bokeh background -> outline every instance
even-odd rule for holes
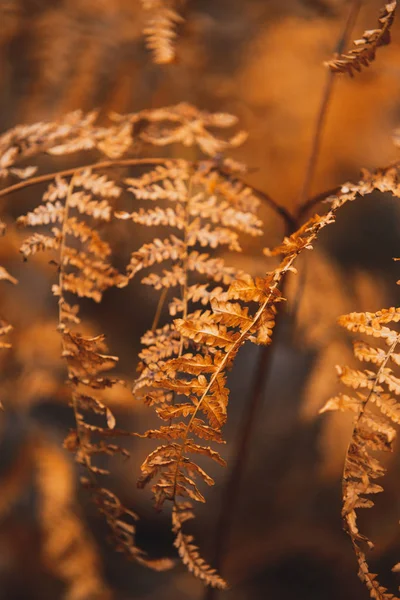
[[[0,132],[20,123],[54,119],[74,109],[128,112],[186,101],[204,109],[230,112],[238,116],[250,139],[234,155],[250,167],[246,180],[292,211],[298,202],[326,76],[323,62],[332,56],[351,4],[344,0],[189,0],[180,7],[185,21],[179,28],[175,63],[155,66],[143,41],[143,14],[139,0],[0,0]],[[272,369],[265,386],[263,406],[254,430],[224,571],[233,588],[217,597],[235,600],[266,598],[321,600],[363,600],[369,595],[357,577],[357,565],[340,520],[340,480],[351,424],[346,415],[317,415],[324,402],[337,390],[334,364],[353,364],[350,339],[336,326],[336,316],[356,310],[375,310],[398,303],[398,266],[391,259],[399,254],[399,200],[379,193],[344,208],[336,223],[322,234],[314,251],[299,260],[299,277],[290,279],[287,310],[274,344]],[[0,243],[0,260],[21,283],[12,293],[5,284],[0,291],[1,311],[15,325],[12,350],[1,356],[1,401],[8,409],[0,418],[0,598],[6,600],[47,600],[68,597],[55,572],[41,560],[42,539],[40,478],[36,461],[38,446],[55,460],[47,475],[54,485],[74,488],[77,477],[69,456],[58,448],[72,422],[56,330],[57,308],[48,288],[54,273],[45,258],[25,265],[18,255],[19,232],[12,230]],[[375,62],[353,79],[343,75],[336,78],[311,195],[358,177],[360,168],[382,167],[399,157],[391,136],[400,123],[400,22],[394,22],[391,45],[380,49]],[[203,598],[203,587],[178,563],[174,570],[159,574],[128,562],[106,544],[104,526],[83,494],[76,491],[76,507],[91,535],[105,578],[116,599],[183,600]],[[151,325],[157,299],[137,284],[126,291],[109,291],[100,307],[84,304],[84,314],[93,332],[106,331],[111,352],[120,356],[120,373],[132,381],[141,333]],[[127,442],[132,457],[127,461],[112,461],[111,487],[139,514],[138,541],[151,555],[175,557],[168,513],[156,514],[151,505],[151,493],[135,488],[140,463],[153,446],[152,441]],[[390,457],[384,493],[365,517],[365,529],[377,543],[370,564],[394,590],[400,582],[389,570],[400,557],[399,529],[400,495],[397,472],[400,456]],[[232,391],[224,457],[229,461],[234,449],[259,356],[257,347],[244,348],[229,379]],[[206,558],[213,555],[215,525],[228,472],[218,469],[211,473],[217,481],[192,528]],[[258,245],[247,243],[237,265],[256,275],[271,267],[259,249],[279,242],[285,230],[282,221],[264,206],[265,236]],[[128,390],[108,398],[119,422],[139,432],[156,424],[152,411],[134,402]],[[375,26],[381,0],[364,1],[353,32],[354,39]],[[15,216],[40,201],[33,188],[6,201],[6,211]],[[150,234],[136,231],[133,239],[120,239],[117,227],[114,236],[121,261]]]

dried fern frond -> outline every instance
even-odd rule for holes
[[[354,71],[361,71],[362,67],[367,67],[375,58],[376,52],[379,47],[389,44],[391,39],[390,32],[394,19],[397,5],[397,1],[395,0],[383,6],[379,19],[379,28],[365,31],[361,39],[354,41],[354,48],[345,53],[336,56],[324,64],[333,72],[349,73],[350,77],[354,75]]]
[[[183,562],[194,576],[204,581],[204,582],[217,588],[226,589],[226,582],[219,576],[216,571],[207,565],[200,555],[197,547],[193,542],[193,536],[182,533],[182,525],[188,520],[194,517],[191,504],[190,502],[180,502],[175,504],[172,515],[173,531],[176,534],[175,545]]]
[[[225,266],[223,259],[211,257],[208,253],[199,253],[194,247],[214,248],[226,244],[231,250],[239,251],[238,234],[243,231],[257,237],[261,232],[261,222],[255,213],[259,202],[253,197],[249,202],[249,189],[243,186],[232,189],[222,185],[223,177],[207,163],[201,163],[196,167],[180,160],[146,172],[139,178],[126,180],[130,191],[140,200],[166,201],[173,204],[165,208],[147,209],[141,208],[135,213],[116,213],[117,218],[130,220],[147,226],[162,225],[176,229],[179,236],[172,234],[163,240],[156,238],[132,254],[128,270],[128,280],[144,269],[167,262],[168,268],[159,273],[150,273],[141,281],[157,290],[181,288],[182,298],[173,298],[169,311],[174,315],[181,311],[187,317],[189,303],[200,302],[204,305],[213,295],[224,293],[220,283],[230,284],[239,272],[234,268]],[[143,372],[135,387],[137,391],[147,379],[148,365],[156,361],[154,357],[163,358],[183,351],[181,335],[177,335],[175,342],[171,336],[175,336],[172,328],[166,341],[164,330],[152,333],[153,343],[141,353]],[[197,273],[198,277],[207,277],[209,283],[204,284],[188,279]],[[230,227],[220,227],[218,223],[229,223]],[[241,203],[241,195],[246,197]]]
[[[76,140],[83,137],[83,132],[90,131],[97,117],[97,113],[92,112],[85,115],[80,111],[75,111],[55,122],[40,122],[30,125],[18,125],[0,136],[0,178],[11,174],[24,179],[33,176],[36,171],[36,167],[30,167],[19,170],[13,166],[20,161],[50,150],[56,148],[66,140],[71,139]],[[87,140],[86,146],[93,147]]]
[[[196,246],[216,248],[221,245],[227,245],[231,250],[241,251],[238,242],[238,233],[242,232],[255,236],[261,235],[261,222],[256,214],[259,202],[253,194],[252,203],[247,202],[248,208],[244,210],[244,204],[248,199],[249,189],[244,186],[235,188],[235,193],[221,184],[222,176],[215,171],[211,171],[209,163],[200,163],[195,167],[184,161],[167,163],[143,174],[140,178],[126,180],[130,192],[139,200],[165,201],[172,202],[172,206],[160,207],[153,209],[140,208],[138,212],[131,213],[123,212],[116,213],[117,218],[128,220],[147,226],[166,226],[182,231],[184,240],[173,235],[163,240],[156,239],[142,247],[132,255],[128,271],[129,277],[133,277],[139,270],[167,260],[180,261],[183,255],[187,255],[187,268],[217,279],[225,279],[223,262],[214,263],[206,254],[201,255],[195,250],[189,253],[188,249]],[[226,277],[230,278],[234,273],[233,269],[226,271]],[[177,271],[174,280],[178,277]]]
[[[126,115],[110,114],[111,125],[101,126],[96,123],[99,114],[95,111],[85,114],[80,111],[75,111],[54,122],[41,122],[30,125],[18,125],[0,136],[0,179],[14,177],[25,180],[28,185],[30,179],[36,182],[49,180],[51,176],[36,176],[37,167],[33,165],[19,167],[18,165],[41,153],[58,156],[93,150],[110,159],[91,167],[110,167],[117,163],[129,165],[153,164],[164,164],[168,160],[161,158],[148,159],[132,158],[121,159],[131,153],[137,155],[138,149],[142,151],[144,145],[155,146],[165,146],[176,143],[180,143],[186,146],[197,146],[205,155],[213,157],[230,148],[239,146],[248,137],[242,130],[227,139],[215,136],[212,129],[226,129],[236,125],[237,119],[232,115],[225,113],[212,113],[202,111],[187,103],[181,103],[174,106],[141,111]],[[230,171],[241,173],[242,166],[234,161],[227,159],[220,166]],[[16,188],[26,185],[24,181],[12,186]],[[74,170],[67,170],[66,174],[70,175]],[[6,189],[0,191],[1,196],[5,194]],[[161,170],[158,179],[163,179]],[[218,166],[209,164],[209,168]]]
[[[120,520],[123,509],[109,496],[109,492],[93,483],[92,477],[103,473],[91,460],[99,453],[113,453],[121,451],[116,445],[93,441],[93,437],[107,438],[113,433],[114,421],[107,407],[98,400],[95,392],[118,382],[102,375],[103,371],[113,367],[116,359],[105,354],[102,338],[80,336],[69,328],[79,323],[77,307],[66,302],[65,293],[100,301],[104,290],[113,285],[122,286],[141,269],[169,260],[177,263],[160,275],[151,272],[144,281],[157,289],[184,285],[183,302],[172,299],[171,313],[188,317],[188,302],[207,302],[215,293],[222,294],[221,285],[211,286],[212,281],[229,285],[238,273],[236,269],[226,266],[221,258],[213,258],[206,252],[200,253],[196,248],[215,248],[223,244],[239,252],[238,234],[243,232],[255,236],[261,235],[261,223],[256,214],[259,202],[250,189],[236,179],[236,173],[242,173],[242,166],[230,160],[206,161],[196,164],[183,161],[156,160],[159,166],[135,178],[128,178],[125,183],[137,199],[173,202],[175,206],[118,214],[121,219],[128,219],[141,225],[166,225],[184,234],[182,240],[172,234],[163,241],[155,239],[132,255],[127,278],[119,276],[108,261],[111,250],[90,223],[93,219],[106,222],[113,217],[110,200],[120,196],[120,186],[88,169],[80,169],[56,176],[43,197],[43,203],[18,221],[21,226],[46,227],[46,232],[34,233],[22,243],[21,250],[25,259],[43,250],[55,252],[60,282],[53,286],[53,293],[59,297],[59,328],[63,341],[63,355],[67,362],[77,428],[67,437],[66,446],[75,452],[79,462],[86,467],[91,475],[86,481],[121,546],[141,561],[147,560],[133,543],[134,526]],[[1,139],[5,148],[3,166],[4,175],[32,178],[35,173],[27,167],[22,173],[14,164],[40,152],[61,155],[94,148],[114,160],[133,148],[137,140],[155,147],[177,143],[198,147],[205,155],[212,156],[241,144],[245,138],[243,131],[226,138],[215,135],[215,129],[226,129],[236,125],[236,117],[223,113],[207,113],[187,104],[180,105],[122,116],[113,114],[114,126],[106,128],[96,126],[96,112],[86,116],[78,112],[65,118],[64,129],[55,122],[17,129]],[[153,359],[179,357],[187,348],[188,344],[174,327],[168,333],[155,331],[155,340],[142,352],[143,370],[136,389],[146,395],[146,385],[153,386],[153,378],[147,379]],[[93,426],[86,422],[84,413],[101,414],[109,427]],[[209,439],[219,434],[196,420],[196,430]],[[210,282],[187,284],[190,272],[207,278]],[[124,164],[151,164],[152,160],[128,160]],[[157,392],[145,396],[148,403],[156,401]],[[153,567],[162,568],[169,566],[163,562]],[[158,399],[165,403],[168,392]],[[199,567],[202,560],[193,558]]]
[[[78,315],[79,306],[71,304],[66,300],[66,293],[100,302],[104,291],[110,287],[120,283],[121,277],[108,261],[112,251],[109,244],[100,238],[96,230],[96,221],[111,221],[112,208],[108,199],[118,197],[121,189],[111,180],[85,169],[79,170],[68,180],[58,177],[49,187],[43,197],[43,203],[27,214],[18,218],[18,225],[25,227],[34,227],[54,224],[51,230],[52,235],[35,234],[27,238],[21,246],[21,252],[25,258],[43,250],[54,252],[58,272],[58,283],[52,286],[53,294],[58,298],[59,312],[59,330],[62,340],[62,355],[68,366],[68,384],[71,391],[71,405],[75,414],[76,428],[70,432],[65,441],[65,447],[74,453],[77,461],[86,469],[89,476],[82,481],[90,490],[95,501],[114,535],[118,550],[123,550],[130,556],[159,569],[171,566],[171,561],[158,562],[147,561],[145,554],[136,547],[134,537],[135,529],[132,520],[136,518],[132,512],[124,508],[117,498],[108,490],[98,485],[96,478],[109,472],[92,461],[99,455],[128,454],[122,447],[107,440],[122,433],[115,429],[115,419],[111,411],[99,398],[99,392],[124,382],[108,376],[107,372],[115,366],[118,358],[108,354],[103,336],[86,336],[76,332],[72,328],[81,322]],[[93,425],[85,419],[89,415],[98,415],[103,418],[104,425]]]
[[[95,149],[110,159],[118,159],[134,145],[131,123],[126,121],[107,127],[103,127],[96,124],[98,114],[95,110],[86,114],[79,110],[68,114],[54,122],[40,122],[29,125],[18,125],[0,136],[0,178],[13,176],[23,180],[32,178],[36,173],[38,167],[31,165],[19,169],[16,165],[37,155],[43,153],[57,156]]]
[[[143,245],[132,254],[124,285],[142,270],[166,265],[161,272],[151,272],[142,279],[143,283],[162,291],[159,307],[165,302],[170,289],[174,294],[169,303],[170,315],[182,314],[182,318],[161,328],[154,325],[141,339],[144,347],[140,354],[139,377],[134,386],[134,394],[155,407],[158,416],[170,424],[145,433],[143,437],[176,440],[188,437],[185,422],[171,423],[172,419],[191,417],[196,411],[194,398],[203,394],[207,381],[205,374],[211,376],[224,356],[209,344],[225,349],[231,338],[222,335],[224,314],[230,310],[223,304],[224,288],[244,273],[225,265],[223,258],[211,256],[209,252],[199,252],[197,248],[214,249],[224,245],[233,251],[240,251],[239,234],[262,235],[261,222],[257,215],[259,202],[251,190],[235,179],[235,166],[206,161],[195,164],[182,160],[167,162],[143,173],[140,177],[126,179],[128,190],[139,201],[160,203],[154,208],[140,208],[136,213],[118,212],[116,217],[146,226],[166,227],[176,231],[163,239],[157,238]],[[196,474],[210,485],[214,482],[197,464],[185,457],[179,458],[181,445],[174,441],[151,453],[143,464],[139,485],[143,486],[157,473],[159,464],[164,466],[162,480],[154,488],[157,506],[161,507],[166,498],[173,499],[179,495],[188,496],[193,500],[205,501],[194,481]],[[224,147],[235,146],[238,140],[220,141],[207,131],[206,127],[231,126],[236,122],[227,115],[206,115],[184,105],[172,111],[163,109],[152,115],[155,120],[177,122],[176,128],[165,130],[165,138],[153,141],[161,144],[179,142],[189,145],[197,142],[203,151],[212,154]],[[206,418],[194,417],[191,425],[194,435],[204,440],[222,442],[220,430],[226,418],[227,391],[223,374],[212,384],[213,398],[205,400],[202,411]],[[174,501],[173,525],[179,554],[189,570],[211,585],[223,588],[227,585],[201,558],[190,536],[182,534],[181,506]],[[207,446],[200,445],[190,438],[191,452],[203,454],[225,464],[218,453]],[[218,294],[218,303],[214,325],[207,322],[214,317],[210,311],[204,312],[191,305],[198,303],[204,306]],[[175,404],[175,400],[182,394],[191,397],[191,403]],[[178,376],[183,364],[191,377],[187,379]],[[195,352],[187,352],[192,338],[195,343]],[[202,336],[207,336],[208,346]]]
[[[116,122],[120,124],[128,122],[132,124],[141,124],[140,139],[144,142],[156,146],[165,146],[176,143],[180,143],[187,147],[197,146],[205,155],[214,156],[229,149],[238,147],[246,140],[247,134],[243,131],[239,131],[226,140],[216,136],[210,129],[228,129],[235,126],[239,120],[234,116],[227,113],[212,113],[203,111],[188,103],[181,103],[172,106],[142,111],[128,115],[120,115],[114,114],[110,117]],[[161,170],[158,174],[159,180],[163,179]],[[153,174],[156,179],[157,175]]]
[[[191,252],[187,253],[188,235],[178,244],[158,241],[152,246],[147,245],[133,255],[130,269],[136,273],[145,265],[163,262],[165,257],[176,262],[174,270],[164,271],[164,287],[169,280],[173,286],[182,287],[181,298],[174,298],[172,314],[183,308],[182,318],[175,319],[173,324],[147,333],[141,341],[146,345],[141,354],[140,376],[134,387],[134,393],[141,395],[148,404],[153,406],[161,419],[170,423],[145,432],[144,437],[162,439],[163,443],[148,455],[141,467],[140,488],[154,479],[153,491],[157,508],[161,508],[167,499],[173,503],[173,530],[176,536],[175,544],[183,561],[193,573],[209,585],[222,588],[227,586],[220,577],[200,556],[191,536],[184,534],[182,528],[185,521],[193,517],[193,503],[206,501],[196,480],[212,486],[214,480],[197,464],[196,455],[206,456],[222,465],[226,464],[219,453],[207,444],[223,442],[221,430],[226,421],[229,392],[226,384],[227,374],[241,346],[247,341],[262,344],[270,344],[275,320],[276,304],[283,300],[279,290],[280,283],[287,272],[294,269],[293,264],[300,252],[309,248],[321,229],[333,222],[336,210],[348,200],[353,199],[366,183],[362,181],[354,192],[354,196],[344,192],[332,200],[332,209],[323,217],[315,216],[269,255],[284,254],[278,267],[263,278],[254,279],[245,273],[221,272],[222,265],[204,270],[201,265],[221,260]],[[186,202],[183,194],[175,204],[185,203],[185,212],[188,217],[201,215],[217,223],[224,218],[212,198],[199,196],[192,177],[185,170],[179,181],[189,181]],[[224,293],[220,285],[216,296],[207,288],[202,287],[197,298],[209,300],[211,308],[188,311],[188,304],[197,290],[195,286],[187,286],[189,257],[199,264],[194,268],[202,275],[205,271],[215,282],[230,286]],[[233,211],[228,218],[242,230],[246,230],[256,207],[228,185],[229,194],[223,199]],[[212,180],[206,179],[212,190],[225,188],[213,173]],[[178,257],[173,256],[170,249],[173,245],[177,249]]]
[[[361,177],[360,181],[356,183],[348,182],[342,185],[339,191],[334,195],[327,198],[326,202],[331,204],[332,208],[335,209],[345,202],[356,200],[359,196],[363,197],[372,193],[376,190],[383,193],[389,192],[396,197],[400,197],[400,188],[399,165],[378,169],[372,172],[365,169],[361,169]]]
[[[360,371],[345,367],[337,367],[339,378],[345,385],[356,392],[342,393],[327,402],[320,412],[335,410],[350,411],[356,414],[351,440],[346,453],[343,478],[343,503],[342,514],[346,530],[352,541],[359,565],[359,576],[369,589],[371,597],[378,600],[395,600],[395,596],[379,583],[376,574],[370,572],[364,547],[373,548],[373,543],[359,531],[357,524],[357,509],[362,508],[371,508],[374,504],[369,495],[383,491],[383,487],[374,482],[387,472],[375,454],[376,451],[392,451],[397,430],[392,426],[400,424],[400,403],[395,397],[400,394],[400,379],[396,377],[389,364],[400,365],[400,356],[398,349],[400,333],[388,325],[400,322],[400,309],[392,307],[373,313],[352,313],[339,318],[339,323],[348,330],[374,338],[384,346],[377,346],[365,341],[354,342],[354,353],[359,360],[370,363],[373,368]]]
[[[146,46],[152,51],[154,63],[163,64],[171,63],[175,57],[176,26],[184,20],[179,13],[175,10],[176,0],[141,0],[143,9],[147,13],[146,24],[143,32],[146,39]]]

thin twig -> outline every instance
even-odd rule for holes
[[[297,215],[300,222],[307,212],[308,212],[318,204],[326,200],[329,196],[333,196],[339,192],[342,186],[337,186],[324,191],[323,191],[308,199],[303,205],[298,208]],[[397,159],[386,166],[384,168],[385,171],[389,170],[393,168],[397,168],[400,164],[400,160]]]
[[[286,208],[280,205],[266,193],[251,185],[250,184],[251,189],[261,198],[263,202],[275,211],[283,220],[285,222],[286,228],[293,229],[294,226],[297,225],[296,217],[291,214]]]
[[[312,147],[310,155],[307,164],[305,177],[301,189],[297,204],[300,208],[307,201],[315,172],[320,151],[322,137],[328,109],[332,95],[334,85],[335,75],[332,71],[328,71],[326,78],[322,99],[319,110],[313,138]]]
[[[168,287],[165,287],[161,293],[160,296],[153,321],[151,329],[152,333],[153,332],[157,329],[159,321],[164,304],[168,291]]]
[[[5,196],[9,194],[25,188],[34,185],[49,181],[55,178],[56,176],[60,177],[73,175],[78,169],[80,170],[89,169],[94,170],[111,168],[117,166],[136,166],[152,164],[164,164],[172,159],[148,158],[136,159],[130,158],[128,159],[121,159],[102,161],[95,163],[81,166],[41,175],[22,181],[7,187],[0,190],[0,197]]]
[[[94,163],[71,168],[55,172],[39,175],[26,180],[21,181],[10,186],[0,189],[0,198],[20,190],[31,186],[50,181],[56,177],[60,177],[73,175],[79,167],[79,170],[88,169],[94,170],[105,169],[121,166],[133,166],[162,165],[171,162],[176,162],[180,159],[168,158],[128,158],[124,159],[120,159],[101,161]],[[274,210],[284,220],[286,224],[290,224],[294,222],[294,217],[282,206],[277,203],[271,196],[264,192],[249,185],[253,189],[255,193],[261,197],[262,201]],[[194,162],[187,161],[189,165],[194,165]]]
[[[331,189],[321,192],[310,198],[299,208],[297,214],[300,222],[304,216],[313,208],[317,205],[325,200],[330,196],[337,194],[340,190],[342,186],[337,186]]]
[[[311,150],[307,164],[305,175],[297,203],[298,211],[301,211],[303,204],[307,203],[309,196],[318,161],[323,133],[329,107],[332,99],[335,79],[335,73],[329,70],[327,72],[325,84],[319,108],[315,125],[312,143]],[[362,4],[362,0],[353,0],[345,26],[336,46],[335,53],[340,55],[346,47],[349,37]]]

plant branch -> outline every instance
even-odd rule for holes
[[[153,332],[157,329],[159,321],[164,304],[168,291],[168,287],[165,287],[162,291],[160,295],[152,325],[151,330]]]
[[[325,200],[330,196],[335,195],[341,188],[341,186],[337,186],[331,189],[321,192],[310,198],[299,208],[297,213],[299,221],[313,208],[317,205]]]
[[[40,175],[19,182],[6,187],[0,190],[0,198],[31,186],[50,181],[56,177],[70,176],[74,174],[79,167],[79,170],[89,169],[93,170],[106,169],[121,166],[130,166],[161,165],[179,160],[171,158],[128,158],[124,159],[107,160],[98,162]],[[249,186],[262,200],[267,205],[271,208],[285,221],[286,225],[294,224],[294,218],[285,207],[280,205],[268,194],[250,185]],[[189,165],[193,165],[193,162],[187,161]],[[244,182],[245,185],[249,185]]]
[[[299,196],[297,204],[298,208],[298,212],[302,210],[302,206],[307,203],[316,169],[320,152],[322,138],[329,108],[333,94],[335,78],[335,72],[328,70],[315,125],[311,149],[307,165],[304,179]],[[336,45],[335,54],[341,54],[346,46],[362,3],[362,0],[353,0],[345,26]]]
[[[141,159],[135,158],[130,158],[128,159],[121,159],[102,161],[96,163],[84,165],[51,173],[48,173],[24,180],[0,190],[0,197],[2,197],[27,187],[45,182],[50,181],[57,176],[61,177],[73,175],[78,170],[90,169],[92,170],[105,169],[120,166],[136,166],[152,164],[164,164],[170,160],[168,159],[152,158],[145,158]]]
[[[275,211],[283,220],[287,229],[291,230],[295,230],[297,224],[296,217],[291,214],[286,208],[280,205],[266,193],[255,187],[250,184],[251,189],[261,198],[264,203]]]

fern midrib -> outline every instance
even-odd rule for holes
[[[187,319],[188,305],[187,293],[188,287],[188,258],[189,254],[188,249],[188,239],[190,223],[190,202],[192,190],[192,178],[191,176],[187,188],[187,192],[185,206],[185,215],[184,238],[183,242],[184,246],[183,255],[181,259],[182,261],[182,267],[184,278],[183,284],[181,287],[181,292],[183,307],[183,319]],[[182,356],[184,344],[184,337],[180,334],[180,344],[178,358]]]
[[[348,462],[349,454],[349,450],[352,443],[354,437],[357,432],[360,420],[364,413],[367,405],[375,391],[378,384],[380,376],[384,369],[391,356],[394,352],[398,343],[400,342],[400,333],[394,341],[388,351],[375,376],[373,384],[366,398],[362,403],[358,414],[355,421],[351,438],[347,448],[344,464],[342,479],[343,483],[342,492],[344,491],[344,484],[346,483],[345,474],[346,467]]]
[[[65,202],[63,223],[61,232],[59,278],[59,323],[62,327],[61,334],[61,342],[63,355],[65,351],[65,342],[64,338],[65,334],[64,329],[65,325],[62,319],[62,305],[64,300],[63,289],[64,261],[64,252],[66,245],[67,230],[70,208],[71,208],[69,203],[74,187],[74,178],[76,174],[80,169],[75,169],[70,180],[67,194]],[[82,448],[81,434],[82,430],[79,418],[78,417],[78,402],[74,391],[72,391],[72,405],[76,427],[76,432],[80,448]],[[85,462],[88,472],[93,476],[90,466],[90,463],[86,452],[83,452]],[[69,374],[69,369],[67,366],[68,376]]]
[[[167,158],[169,159],[157,158],[129,158],[125,159],[118,159],[99,161],[97,163],[93,163],[45,174],[39,175],[19,182],[7,187],[0,189],[0,197],[4,196],[24,188],[41,183],[53,180],[56,177],[62,177],[73,176],[77,171],[89,169],[90,170],[106,169],[118,166],[129,166],[152,165],[163,165],[168,162],[178,162],[180,159]]]
[[[265,301],[260,306],[251,322],[241,334],[239,338],[233,343],[232,347],[228,350],[220,364],[215,372],[212,376],[202,396],[199,400],[193,413],[187,425],[182,441],[174,476],[173,500],[176,505],[176,495],[177,481],[187,439],[192,427],[193,422],[202,405],[205,403],[208,393],[220,374],[224,371],[225,366],[233,354],[237,352],[239,348],[247,338],[251,330],[257,323],[262,314],[274,296],[274,293],[278,286],[283,276],[290,268],[290,267],[299,254],[296,253],[290,260],[285,267],[280,273],[273,286],[271,286],[269,294]]]

